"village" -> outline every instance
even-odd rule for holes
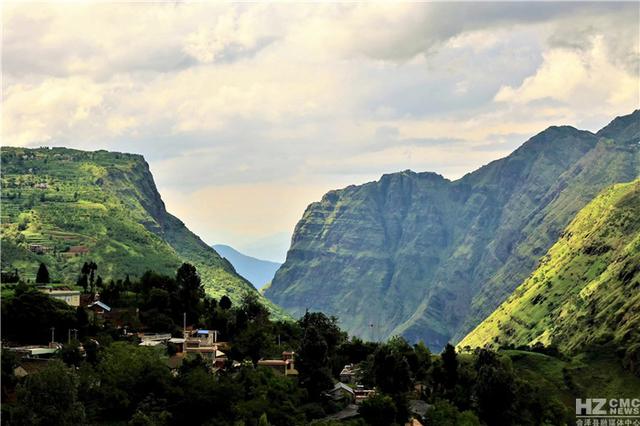
[[[200,358],[209,366],[209,370],[213,375],[230,374],[241,367],[254,366],[249,360],[242,361],[233,360],[227,355],[232,346],[230,342],[220,338],[222,334],[217,330],[202,329],[187,325],[185,312],[182,330],[179,336],[169,333],[161,333],[141,331],[129,331],[124,319],[128,310],[120,308],[113,308],[100,299],[100,293],[88,294],[69,286],[57,285],[40,285],[37,290],[49,297],[63,302],[70,307],[87,311],[89,323],[99,326],[106,324],[114,325],[123,341],[136,342],[137,346],[151,349],[160,355],[171,374],[177,376],[184,360]],[[17,358],[17,364],[14,369],[15,377],[21,380],[46,368],[49,363],[58,358],[65,345],[76,344],[81,355],[85,357],[85,349],[78,339],[78,329],[61,330],[51,327],[49,343],[45,345],[22,345],[4,341],[2,348],[15,354]],[[344,366],[333,386],[322,393],[322,397],[341,409],[325,418],[328,421],[341,421],[359,417],[359,406],[367,399],[376,394],[376,390],[362,384],[362,372],[358,364],[350,363]],[[296,352],[284,349],[279,358],[268,359],[262,358],[258,360],[254,368],[266,368],[272,370],[275,374],[296,379],[299,373],[296,367]],[[409,401],[410,411],[423,419],[430,405],[419,399],[423,390],[418,385],[414,391],[416,398]],[[415,426],[423,424],[414,416],[409,424]],[[100,346],[96,340],[90,339],[91,344]]]

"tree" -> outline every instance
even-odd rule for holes
[[[83,356],[80,350],[80,346],[78,341],[75,340],[67,344],[63,345],[61,352],[61,357],[64,362],[69,366],[79,366],[83,359]]]
[[[98,362],[98,355],[100,350],[100,346],[98,342],[94,339],[90,339],[84,342],[83,346],[85,350],[86,361],[92,365],[96,365]]]
[[[17,391],[18,402],[13,418],[16,424],[23,425],[75,425],[84,423],[85,412],[82,403],[78,401],[78,378],[74,372],[64,365],[61,361],[56,360],[49,363],[47,367],[38,373],[27,376],[23,384],[19,385]]]
[[[171,376],[169,371],[160,358],[160,354],[152,349],[121,342],[114,342],[105,349],[101,356],[97,369],[100,375],[100,399],[99,404],[105,417],[124,420],[131,417],[140,403],[152,394],[155,399],[165,398],[170,392]]]
[[[1,381],[0,381],[2,392],[2,397],[1,395],[2,402],[5,402],[9,392],[15,385],[17,381],[14,370],[18,365],[18,359],[15,352],[4,349],[0,352],[1,359]]]
[[[44,343],[50,341],[51,335],[50,327],[55,327],[59,335],[69,329],[76,328],[75,310],[64,302],[50,297],[43,292],[33,289],[29,289],[3,303],[1,312],[2,318],[1,324],[3,337],[23,343]]]
[[[125,291],[131,291],[132,289],[132,283],[131,283],[129,274],[127,274],[123,283],[122,289]]]
[[[225,295],[223,295],[220,300],[219,305],[221,309],[227,310],[231,308],[232,304],[232,303],[229,297]]]
[[[331,372],[328,366],[328,346],[322,335],[315,326],[310,326],[306,328],[300,348],[296,365],[299,372],[299,376],[300,384],[308,390],[311,400],[316,400],[322,392],[330,388],[333,384]]]
[[[81,270],[81,274],[84,275],[88,276],[91,271],[91,269],[88,262],[84,262],[82,267]]]
[[[458,362],[455,347],[450,344],[447,344],[444,351],[441,355],[442,363],[445,375],[445,387],[448,389],[453,389],[457,381],[458,375],[457,368],[458,370]]]
[[[393,345],[393,340],[388,343],[380,347],[374,354],[373,371],[376,385],[385,393],[392,395],[397,395],[407,392],[411,386],[411,370],[407,359],[399,349]]]
[[[395,422],[397,411],[395,404],[392,398],[386,395],[381,394],[377,394],[364,400],[360,406],[359,412],[365,421],[367,425],[376,426],[386,426],[395,424]]]
[[[254,321],[258,320],[263,321],[267,321],[269,316],[269,312],[259,300],[257,293],[247,291],[243,296],[240,308],[240,310],[244,316],[247,321]]]
[[[272,336],[270,332],[270,324],[267,322],[254,321],[247,324],[238,334],[234,339],[234,343],[231,348],[231,354],[234,359],[242,360],[248,357],[255,364],[270,353],[273,345]]]
[[[99,275],[98,275],[95,283],[95,287],[101,292],[105,291],[104,290],[104,286],[102,277]]]
[[[94,292],[95,294],[95,285],[94,287],[95,273],[98,268],[96,263],[92,261],[87,264],[88,265],[89,273],[89,282],[92,295]]]
[[[3,283],[17,283],[20,281],[20,277],[17,269],[12,270],[14,271],[2,271],[0,281]]]
[[[95,293],[95,288],[94,283],[95,277],[95,273],[98,267],[96,263],[92,261],[88,262],[84,262],[84,263],[81,269],[81,275],[78,280],[78,285],[82,286],[86,293],[87,285],[90,289],[91,293]]]
[[[473,399],[476,403],[477,409],[481,419],[488,424],[511,424],[514,414],[513,410],[515,399],[516,388],[513,374],[503,365],[494,352],[483,349],[478,354],[475,364],[475,368],[477,372],[477,377],[473,389]]]
[[[431,365],[431,353],[422,340],[420,342],[414,345],[413,349],[413,356],[408,360],[413,374],[414,378],[419,381],[425,380],[427,376],[427,373]]]
[[[327,366],[333,374],[337,374],[342,368],[344,364],[340,365],[340,360],[337,356],[338,347],[347,340],[347,334],[340,329],[337,323],[337,318],[333,316],[329,317],[320,312],[308,312],[297,322],[305,334],[309,327],[315,328],[320,334],[327,346],[327,357],[329,361]]]
[[[40,263],[36,276],[36,283],[41,284],[46,284],[50,282],[50,278],[48,270],[45,264],[44,263]]]
[[[87,293],[89,284],[88,281],[87,275],[85,274],[84,274],[79,275],[79,276],[76,284],[81,287],[83,288],[83,292],[86,293]]]
[[[263,413],[260,417],[258,422],[258,426],[270,426],[266,413]]]
[[[204,297],[205,293],[199,276],[196,269],[193,265],[184,262],[177,271],[176,276],[176,283],[178,287],[178,299],[183,312],[187,314],[187,322],[194,325],[199,319],[201,308],[200,300]]]
[[[426,424],[439,425],[464,426],[480,426],[480,422],[477,417],[473,412],[469,411],[460,412],[453,404],[446,400],[438,400],[426,414]]]
[[[78,331],[81,336],[86,336],[88,330],[89,324],[89,317],[87,311],[81,306],[76,307],[76,322]]]

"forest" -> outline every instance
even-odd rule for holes
[[[14,351],[2,350],[2,424],[13,425],[88,424],[170,425],[177,424],[240,425],[301,425],[305,424],[402,425],[411,418],[438,425],[571,424],[571,410],[554,395],[529,382],[515,367],[508,354],[484,349],[461,352],[448,344],[441,354],[432,354],[423,343],[411,344],[401,337],[394,337],[385,342],[368,342],[348,335],[339,328],[339,319],[310,311],[296,321],[274,321],[254,293],[247,293],[239,305],[224,296],[217,300],[205,295],[196,267],[184,263],[172,278],[149,271],[138,280],[125,279],[105,283],[96,272],[100,267],[89,261],[79,270],[78,287],[87,296],[99,295],[101,301],[113,307],[114,316],[99,317],[82,306],[74,308],[47,295],[32,284],[17,283],[13,295],[2,299],[2,334],[6,344],[43,344],[49,340],[51,327],[63,334],[67,330],[78,330],[39,371],[19,378],[14,374],[21,361]],[[182,321],[190,328],[216,329],[221,340],[228,342],[228,359],[221,369],[199,355],[188,354],[177,367],[168,362],[177,349],[170,343],[160,348],[140,346],[139,332],[169,333],[175,337],[183,337]],[[374,391],[358,405],[357,414],[348,420],[332,420],[332,415],[342,411],[349,401],[329,397],[344,365],[357,365],[357,384]],[[297,376],[286,376],[258,364],[261,359],[277,357],[284,351],[294,351]],[[555,355],[552,347],[520,348]],[[416,401],[424,401],[426,410],[415,412]]]

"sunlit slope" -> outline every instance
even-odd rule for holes
[[[245,291],[255,291],[247,281],[235,273],[233,267],[187,228],[181,221],[167,212],[155,185],[147,163],[142,156],[104,151],[87,152],[62,148],[23,149],[4,147],[2,151],[2,270],[17,269],[22,277],[33,281],[39,261],[46,264],[54,280],[74,283],[84,261],[93,260],[98,264],[98,274],[106,280],[123,278],[128,274],[135,278],[149,269],[172,276],[183,261],[191,262],[197,267],[208,293],[216,298],[226,293],[237,302]],[[32,252],[34,245],[44,246],[45,254],[39,254]],[[266,300],[274,311],[281,312]]]
[[[640,179],[630,183],[616,185],[604,191],[583,209],[579,213],[549,251],[533,274],[493,313],[460,342],[459,346],[479,346],[530,345],[540,342],[546,345],[557,345],[562,351],[571,352],[594,345],[611,344],[636,351],[640,337]]]

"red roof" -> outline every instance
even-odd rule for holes
[[[274,366],[283,366],[288,364],[290,360],[259,360],[257,365]]]

